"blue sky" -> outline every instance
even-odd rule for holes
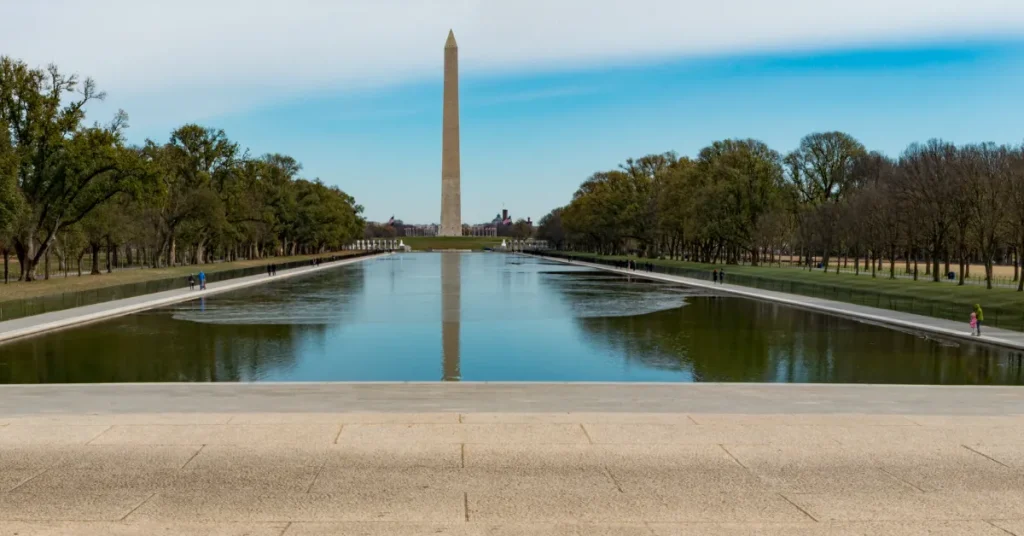
[[[714,12],[668,0],[635,0],[632,4],[660,10],[682,22],[677,27],[660,20],[622,20],[619,3],[591,0],[608,8],[576,24],[560,25],[558,12],[526,19],[512,3],[381,1],[374,3],[349,2],[366,9],[330,14],[349,25],[330,32],[324,3],[306,0],[287,13],[261,9],[251,22],[217,34],[218,14],[202,25],[183,18],[188,7],[155,15],[129,12],[138,4],[109,0],[110,10],[121,9],[154,27],[113,28],[114,37],[60,49],[28,32],[0,38],[0,51],[39,65],[54,61],[66,69],[94,76],[109,98],[90,110],[90,119],[104,120],[119,107],[131,115],[130,140],[165,139],[173,127],[190,121],[221,128],[255,155],[274,150],[302,161],[305,175],[342,187],[365,206],[368,219],[385,220],[393,214],[408,222],[427,223],[439,220],[442,49],[449,24],[455,27],[461,54],[462,199],[466,223],[487,221],[504,206],[515,216],[537,218],[568,201],[579,183],[595,171],[613,168],[627,158],[671,150],[690,156],[715,139],[757,137],[782,153],[793,149],[805,133],[826,130],[845,130],[873,149],[896,155],[909,143],[939,136],[956,142],[1024,142],[1024,37],[1024,8],[999,0],[978,0],[967,10],[955,0],[864,0],[864,14],[843,2],[778,1],[779,8],[826,4],[811,26],[782,12],[756,12],[766,4],[745,0],[725,1],[753,12]],[[62,0],[39,0],[44,7],[60,7],[72,42],[83,17],[101,18]],[[50,14],[12,0],[0,0],[0,14],[31,18]],[[204,5],[226,17],[245,4],[209,1]],[[400,29],[384,19],[430,4],[439,7],[399,20]],[[373,31],[392,32],[389,39],[372,41]]]
[[[579,183],[594,171],[613,168],[629,157],[670,150],[692,155],[714,140],[731,137],[755,137],[783,153],[795,147],[802,136],[815,131],[839,129],[853,134],[870,148],[896,155],[910,142],[939,137],[959,142],[988,141],[1020,143],[1024,140],[1024,44],[1008,43],[949,43],[900,48],[730,57],[642,64],[630,67],[507,76],[463,74],[461,92],[463,215],[468,222],[484,221],[505,206],[517,216],[539,218],[553,207],[566,203]],[[428,222],[437,220],[440,179],[441,84],[434,81],[350,94],[316,94],[221,118],[215,122],[257,152],[274,149],[300,156],[307,173],[341,185],[365,205],[370,219],[385,220],[393,213],[407,221]]]

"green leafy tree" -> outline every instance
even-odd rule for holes
[[[866,154],[864,146],[849,134],[835,131],[809,134],[802,139],[798,148],[785,157],[785,163],[789,172],[789,178],[795,186],[805,207],[803,225],[813,227],[813,233],[819,237],[825,268],[829,266],[829,259],[836,242],[839,218],[838,205],[862,184],[864,179],[856,172],[858,160]]]
[[[548,214],[540,219],[537,231],[537,239],[546,240],[551,247],[558,249],[564,248],[566,238],[566,234],[562,224],[562,214],[565,207],[561,207],[553,210]]]
[[[137,151],[124,147],[122,134],[127,125],[127,116],[120,111],[108,125],[83,126],[86,104],[104,97],[90,78],[80,83],[77,76],[62,74],[54,65],[45,70],[29,68],[26,64],[7,57],[0,57],[0,117],[4,118],[10,139],[8,153],[13,151],[17,169],[17,188],[24,203],[23,214],[12,234],[12,243],[21,265],[21,280],[32,281],[35,277],[36,265],[43,259],[61,227],[78,222],[103,203],[121,193],[137,191],[149,176]]]

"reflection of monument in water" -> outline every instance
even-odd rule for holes
[[[461,380],[460,359],[461,280],[461,266],[462,254],[454,252],[442,252],[441,257],[442,324],[442,372],[444,381],[457,381]]]

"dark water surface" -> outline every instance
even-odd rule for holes
[[[952,384],[1024,384],[1020,354],[976,344],[945,341],[815,313],[739,298],[711,295],[703,291],[497,253],[417,253],[367,261],[297,278],[0,345],[0,383],[207,381],[667,381]]]

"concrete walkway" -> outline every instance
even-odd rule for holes
[[[0,322],[0,343],[14,339],[80,324],[128,314],[144,310],[197,299],[219,293],[240,289],[341,266],[379,257],[386,254],[382,254],[321,264],[320,266],[309,266],[282,270],[272,277],[262,274],[234,279],[208,284],[205,291],[194,290],[184,288],[74,308]]]
[[[878,324],[975,342],[981,342],[1018,350],[1024,350],[1024,332],[1020,332],[983,326],[981,338],[971,336],[967,320],[971,311],[965,311],[964,321],[960,322],[812,297],[784,293],[731,284],[714,284],[707,281],[679,276],[635,270],[622,269],[599,264],[536,256],[541,259],[579,266],[584,266],[631,276],[681,284],[728,294],[777,303]]]
[[[335,535],[581,535],[754,535],[805,536],[1024,535],[1024,391],[1018,388],[755,385],[531,384],[382,384],[244,385],[4,386],[0,395],[0,535]],[[667,411],[649,412],[651,401],[669,401]],[[964,405],[983,415],[949,415]],[[302,413],[277,410],[274,400],[291,409],[308,406]],[[564,411],[593,407],[615,408],[594,412]],[[45,398],[51,404],[43,409],[31,405]],[[380,411],[382,399],[392,400],[386,411]],[[900,412],[861,411],[872,407]]]

